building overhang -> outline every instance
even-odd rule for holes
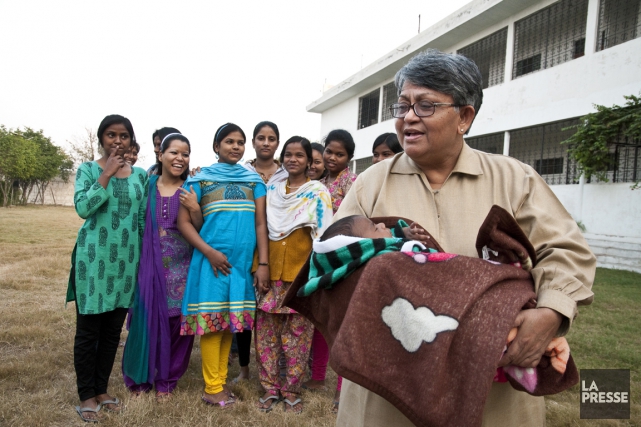
[[[462,8],[430,27],[345,80],[325,92],[322,97],[313,102],[306,107],[308,112],[321,113],[361,93],[382,82],[393,78],[396,72],[413,56],[422,50],[429,48],[445,50],[508,18],[532,5],[531,0],[475,0]]]

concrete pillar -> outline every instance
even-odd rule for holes
[[[510,133],[509,131],[505,131],[504,134],[504,138],[503,155],[509,156],[510,148]]]
[[[578,209],[577,218],[574,219],[577,221],[581,221],[582,223],[583,213],[583,198],[585,186],[585,174],[582,173],[579,179],[578,203]]]
[[[512,74],[514,55],[514,49],[515,27],[514,22],[510,22],[507,29],[506,50],[505,72],[504,79],[504,83],[510,82],[512,78]]]
[[[597,43],[599,39],[598,34],[597,35],[598,29],[599,7],[600,0],[589,0],[588,4],[587,23],[586,27],[585,44],[585,55],[593,54],[596,50]]]

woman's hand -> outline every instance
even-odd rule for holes
[[[109,157],[106,162],[104,172],[110,177],[114,176],[125,164],[125,161],[123,156],[116,154],[119,148],[118,146],[114,146],[111,152]]]
[[[200,211],[200,206],[197,200],[197,196],[193,189],[193,186],[190,185],[190,190],[188,191],[182,187],[178,187],[181,192],[180,197],[179,195],[181,205],[188,209],[191,213],[192,212]]]
[[[218,271],[219,271],[226,276],[230,274],[230,270],[232,266],[228,261],[226,255],[212,248],[205,255],[209,261],[212,267],[215,277],[218,277]]]
[[[269,290],[270,286],[269,285],[269,270],[268,266],[264,265],[259,265],[254,275],[254,285],[258,290],[262,294],[266,294]]]
[[[192,177],[194,176],[201,171],[201,167],[199,166],[195,168],[192,168],[189,174],[190,177]]]
[[[404,227],[403,230],[405,237],[410,240],[415,240],[419,241],[424,244],[426,244],[430,242],[426,231],[415,223],[411,223],[410,227]]]
[[[549,343],[555,336],[562,322],[563,317],[560,313],[548,308],[525,309],[518,314],[514,326],[519,329],[516,336],[509,346],[507,351],[503,356],[499,362],[499,366],[513,365],[525,368],[533,368],[537,366]]]

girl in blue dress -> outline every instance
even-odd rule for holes
[[[234,124],[228,123],[218,129],[214,138],[213,148],[219,159],[218,163],[205,168],[185,182],[184,187],[195,194],[202,211],[196,214],[182,207],[178,217],[178,227],[185,238],[194,248],[183,299],[181,331],[182,335],[201,335],[200,341],[205,392],[202,398],[206,403],[224,406],[234,403],[233,395],[227,386],[227,365],[233,334],[253,327],[256,307],[254,285],[267,286],[269,282],[268,243],[265,196],[266,188],[260,176],[238,164],[244,154],[246,137],[241,128]],[[253,278],[251,272],[253,254],[258,249],[259,267]]]

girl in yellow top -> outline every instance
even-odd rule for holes
[[[256,349],[259,377],[261,384],[265,390],[265,395],[259,399],[259,409],[268,413],[283,397],[285,404],[285,410],[300,413],[303,408],[299,395],[301,382],[309,356],[314,326],[301,315],[282,304],[283,298],[311,251],[313,239],[318,238],[332,221],[332,208],[331,197],[325,186],[317,181],[310,180],[306,175],[312,159],[312,149],[309,140],[295,135],[285,142],[280,159],[289,174],[288,180],[267,186],[267,218],[269,237],[270,282],[268,286],[260,286],[256,317]],[[278,362],[281,352],[286,356],[287,370],[285,378],[281,378]]]

